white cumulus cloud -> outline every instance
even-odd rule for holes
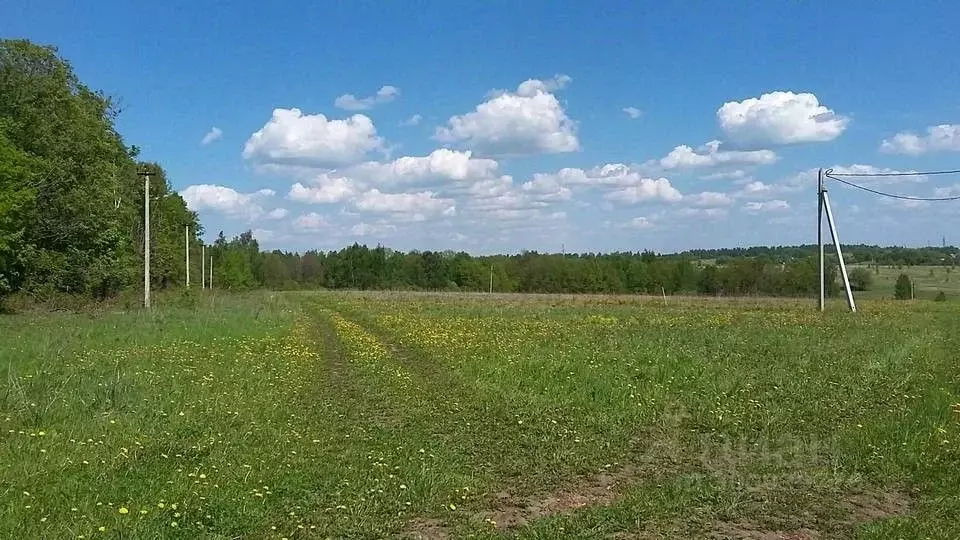
[[[771,144],[787,144],[830,141],[842,134],[849,122],[849,118],[838,114],[820,103],[817,97],[811,93],[796,93],[788,91],[776,91],[741,101],[732,101],[724,103],[716,113],[721,128],[728,137],[739,144],[747,146],[760,147]]]
[[[594,187],[605,186],[626,186],[640,183],[643,177],[639,172],[633,170],[625,164],[607,164],[587,170],[576,168],[564,168],[555,173],[537,173],[533,175],[533,179],[530,183],[543,183],[551,181],[561,185]]]
[[[596,189],[608,191],[606,200],[628,203],[657,200],[672,202],[680,201],[684,196],[665,178],[652,178],[644,176],[641,172],[625,164],[613,163],[586,170],[578,168],[564,168],[554,173],[535,173],[530,180],[520,185],[520,192],[530,200],[545,202],[570,200],[574,191]]]
[[[534,79],[529,79],[521,83],[518,87],[517,94],[521,96],[531,97],[540,93],[553,93],[566,87],[573,79],[565,74],[556,74],[553,78],[544,80]]]
[[[613,191],[605,196],[608,200],[632,204],[635,203],[654,200],[660,200],[670,202],[680,201],[683,197],[681,193],[675,188],[670,183],[666,178],[653,179],[649,178],[642,178],[638,183]]]
[[[344,94],[335,99],[335,106],[342,109],[353,111],[364,110],[368,110],[379,104],[388,103],[394,101],[400,92],[398,88],[388,85],[384,85],[378,90],[375,95],[363,98],[359,98],[351,94]]]
[[[325,204],[341,202],[354,196],[358,190],[354,183],[349,178],[339,177],[333,177],[328,174],[322,174],[317,177],[311,185],[305,185],[299,182],[295,183],[291,188],[288,194],[288,198],[295,201],[306,203]]]
[[[880,147],[881,151],[887,153],[914,155],[937,152],[960,152],[960,124],[942,124],[928,127],[925,135],[918,135],[912,132],[904,132],[898,133],[890,139],[883,140]]]
[[[742,197],[761,198],[774,192],[775,190],[774,186],[765,183],[757,180],[745,183],[737,195]]]
[[[405,156],[389,162],[367,162],[341,171],[345,175],[366,182],[384,185],[399,182],[406,182],[422,180],[449,180],[460,181],[486,178],[495,174],[499,166],[496,160],[473,157],[470,151],[456,151],[442,148],[436,150],[425,156]]]
[[[362,160],[370,151],[382,149],[383,141],[377,134],[373,122],[365,115],[357,114],[343,120],[329,120],[322,114],[304,115],[300,109],[278,109],[274,110],[271,119],[247,140],[243,153],[244,158],[252,159],[264,164],[308,166],[330,168],[355,163]]]
[[[450,199],[438,198],[434,192],[428,191],[412,193],[383,193],[375,188],[361,194],[355,199],[354,204],[358,210],[374,213],[384,213],[407,214],[422,218],[433,215],[454,215],[456,207],[455,202]]]
[[[626,107],[621,110],[630,118],[633,119],[637,119],[642,115],[642,111],[640,109],[630,106],[631,107]]]
[[[201,145],[207,145],[218,140],[222,138],[223,133],[221,129],[217,127],[212,127],[210,131],[205,134],[201,141]]]
[[[554,200],[558,201],[565,200],[569,200],[572,196],[572,189],[561,184],[555,176],[544,174],[536,174],[533,179],[521,185],[521,190],[539,200]]]
[[[670,170],[704,168],[723,166],[763,165],[771,164],[777,161],[777,156],[775,152],[766,149],[749,151],[728,151],[720,149],[721,141],[713,140],[695,149],[687,145],[676,146],[672,151],[658,161],[645,163],[644,167],[654,167],[658,165],[661,170]]]
[[[437,128],[435,138],[442,142],[462,144],[484,155],[524,155],[572,152],[579,149],[575,123],[569,118],[554,93],[569,83],[570,78],[562,74],[549,80],[527,80],[520,84],[516,92],[497,92],[471,112],[450,118],[445,126]]]
[[[190,185],[179,193],[186,203],[189,210],[198,211],[210,210],[234,217],[250,219],[256,219],[265,213],[263,206],[266,200],[274,196],[275,192],[269,189],[264,189],[251,193],[242,193],[226,186],[208,184]]]

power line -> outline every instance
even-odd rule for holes
[[[960,174],[960,169],[954,170],[950,170],[923,172],[900,172],[878,173],[834,173],[832,169],[827,169],[824,171],[826,176],[837,179],[833,177],[892,177],[915,176],[946,175],[944,174]]]
[[[858,189],[878,195],[901,200],[924,201],[932,202],[953,201],[960,200],[960,195],[956,196],[942,197],[919,197],[895,194],[884,192],[863,186],[840,178],[830,173],[825,173],[825,177],[836,181],[854,188]],[[946,171],[935,173],[936,174],[944,174]],[[917,173],[920,174],[931,174],[929,173]]]

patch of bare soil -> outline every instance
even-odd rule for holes
[[[848,512],[848,517],[838,523],[831,524],[843,528],[907,514],[910,508],[910,499],[906,494],[894,491],[868,491],[852,494],[838,505]],[[716,522],[710,538],[753,540],[816,540],[823,537],[816,528],[804,527],[793,530],[772,530],[744,522]]]
[[[852,495],[841,505],[850,512],[852,523],[863,523],[907,514],[910,509],[910,498],[902,492],[889,491],[885,492],[863,492]]]
[[[841,498],[822,502],[829,507],[840,510],[847,515],[838,519],[835,513],[831,518],[806,511],[801,514],[792,514],[789,519],[759,518],[763,525],[748,520],[732,521],[719,521],[707,526],[707,537],[717,539],[760,540],[819,540],[833,537],[860,524],[907,514],[910,510],[910,497],[901,491],[883,491],[861,490]],[[612,504],[624,488],[649,472],[643,472],[647,468],[631,465],[582,478],[555,491],[536,495],[517,495],[504,490],[496,494],[491,509],[474,513],[472,519],[504,531],[523,526],[545,517],[570,514],[582,508]],[[420,519],[410,522],[406,538],[422,540],[447,540],[453,537],[451,530],[443,521],[435,519]],[[618,539],[662,538],[665,532],[659,525],[652,530],[619,533],[611,537]],[[677,532],[670,537],[683,537],[680,527],[667,527]]]
[[[492,510],[479,513],[477,517],[494,525],[499,529],[506,529],[524,525],[534,520],[548,516],[569,514],[583,507],[611,504],[616,498],[618,488],[628,483],[637,476],[637,468],[628,466],[614,471],[607,471],[594,476],[582,479],[578,482],[561,490],[539,496],[516,497],[505,491],[497,493],[498,507]]]
[[[451,538],[451,534],[442,521],[435,519],[420,518],[410,522],[408,531],[403,537],[413,540],[446,540]]]
[[[474,514],[473,518],[502,530],[518,527],[540,518],[556,515],[565,515],[585,507],[610,504],[616,499],[618,490],[638,476],[639,472],[636,467],[628,466],[616,470],[603,472],[596,475],[584,478],[573,484],[556,491],[535,496],[516,496],[507,491],[501,491],[495,495],[495,508]],[[409,523],[404,538],[420,540],[446,540],[452,537],[451,530],[439,519],[416,519]]]

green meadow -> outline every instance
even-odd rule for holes
[[[152,312],[138,310],[4,315],[0,324],[0,538],[796,538],[960,538],[960,302],[861,300],[860,313],[847,314],[838,302],[822,315],[810,301],[658,299],[621,297],[374,293],[254,293],[246,295],[159,297]]]

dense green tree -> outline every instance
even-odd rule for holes
[[[52,47],[37,45],[25,40],[0,40],[0,294],[22,288],[39,297],[57,291],[106,297],[132,282],[139,271],[143,245],[142,188],[137,176],[136,147],[127,148],[113,126],[118,112],[110,98],[81,84],[67,61]],[[196,231],[196,218],[170,188],[158,164],[147,164],[154,172],[151,206],[156,216],[154,237],[156,266],[155,285],[165,286],[184,273],[182,258],[173,257],[173,244],[178,237],[181,254],[183,249],[183,224],[191,224]]]
[[[23,151],[13,145],[0,125],[0,299],[4,294],[18,289],[23,279],[24,267],[22,257],[27,225],[26,219],[31,213],[31,207],[36,196],[32,188],[33,182],[29,156]]]
[[[912,299],[912,283],[910,278],[906,273],[901,273],[898,278],[895,284],[895,298],[901,300]]]
[[[127,149],[112,127],[116,112],[110,100],[80,83],[68,63],[57,55],[55,48],[38,46],[23,40],[0,40],[0,126],[9,142],[31,157],[32,178],[29,183],[33,201],[24,219],[30,226],[23,231],[21,260],[24,273],[24,285],[31,289],[49,288],[70,292],[105,294],[118,289],[129,277],[127,271],[131,248],[123,227],[123,214],[105,194],[120,195],[124,190],[124,181],[132,176],[135,169]]]
[[[221,231],[209,251],[213,259],[213,284],[215,288],[233,290],[243,290],[257,287],[263,284],[257,280],[256,276],[262,276],[262,255],[259,250],[259,245],[251,231],[247,231],[235,237],[228,241]]]

